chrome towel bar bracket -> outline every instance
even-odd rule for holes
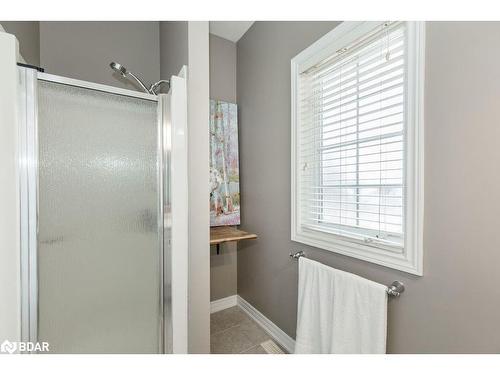
[[[387,292],[389,296],[399,297],[401,293],[403,293],[405,289],[405,287],[403,283],[399,281],[395,281],[389,286],[388,287]]]
[[[306,257],[304,252],[303,251],[299,251],[295,253],[290,252],[289,256],[294,259],[297,260],[301,257]]]
[[[401,293],[405,292],[405,287],[403,283],[399,281],[394,281],[391,285],[387,287],[387,294],[390,296],[399,297]],[[291,251],[289,255],[291,259],[297,260],[301,257],[306,257],[304,251],[299,251],[294,253],[292,252]]]

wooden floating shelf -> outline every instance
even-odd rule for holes
[[[210,227],[210,245],[218,245],[222,243],[236,241],[251,239],[256,239],[257,235],[237,229],[233,227],[227,226],[221,227]]]

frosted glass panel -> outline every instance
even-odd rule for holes
[[[155,102],[40,81],[38,86],[39,170],[39,206],[38,273],[39,303],[38,340],[50,342],[51,353],[157,353],[159,347],[160,285],[160,248],[158,230],[157,143],[157,106]]]

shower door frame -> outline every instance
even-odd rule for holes
[[[172,343],[165,342],[166,323],[173,326],[171,308],[169,321],[165,322],[166,301],[164,284],[172,285],[171,280],[166,280],[165,277],[171,278],[171,272],[165,273],[164,242],[164,179],[172,177],[164,175],[171,172],[165,168],[165,158],[169,156],[168,146],[163,143],[165,132],[171,132],[171,121],[167,120],[164,110],[169,94],[154,95],[50,74],[40,72],[32,68],[18,67],[19,83],[18,107],[19,131],[19,168],[20,176],[19,187],[20,197],[21,289],[21,340],[29,342],[38,342],[38,283],[37,260],[38,220],[38,169],[39,165],[38,140],[38,81],[44,81],[58,84],[151,101],[157,103],[157,181],[158,213],[157,217],[158,229],[158,251],[160,270],[158,304],[159,302],[158,331],[159,335],[158,350],[159,355],[172,351]]]

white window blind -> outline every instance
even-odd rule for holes
[[[372,30],[315,65],[299,73],[297,84],[298,96],[297,163],[298,191],[300,226],[311,230],[335,234],[342,237],[354,239],[373,246],[383,245],[396,251],[404,247],[406,176],[405,166],[406,112],[406,61],[407,57],[406,34],[406,22],[393,22],[378,25]]]

